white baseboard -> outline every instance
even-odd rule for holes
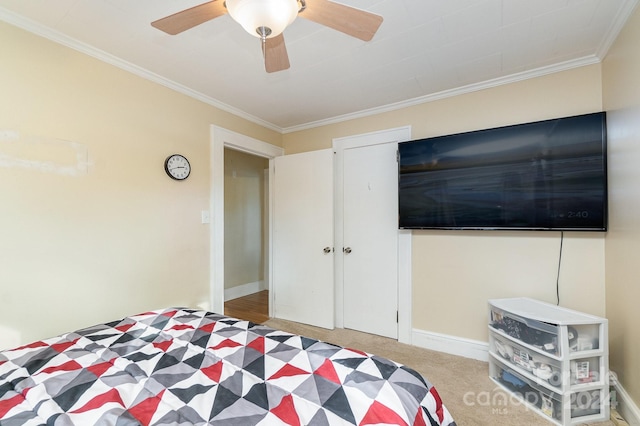
[[[256,282],[248,283],[225,289],[224,292],[224,300],[226,301],[249,295],[266,289],[264,281],[258,281]]]
[[[488,362],[488,343],[454,336],[414,329],[413,328],[412,339],[412,344],[419,347],[455,355],[478,360]]]
[[[619,382],[614,372],[611,372],[610,377],[610,383],[615,393],[615,400],[612,394],[612,409],[616,409],[618,412],[630,426],[640,426],[640,408],[635,403],[630,396]]]

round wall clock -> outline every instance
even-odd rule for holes
[[[179,154],[170,155],[165,161],[164,166],[165,170],[169,177],[176,180],[182,180],[186,179],[189,175],[191,170],[190,165],[187,159],[183,156]]]

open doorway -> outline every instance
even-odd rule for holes
[[[269,224],[268,198],[269,194],[269,159],[225,147],[224,152],[224,286],[224,311],[226,315],[258,323],[268,320],[269,316],[268,254]]]
[[[272,193],[273,195],[274,158],[285,154],[284,150],[280,147],[216,126],[211,125],[211,147],[210,151],[211,177],[211,195],[210,204],[211,218],[210,241],[210,310],[221,313],[225,312],[225,258],[229,255],[225,255],[225,189],[225,169],[224,158],[225,149],[230,149],[266,159],[268,163],[268,177],[265,184],[269,187],[265,190],[268,206],[265,219],[268,223],[265,227],[267,231],[264,252],[267,257],[265,277],[267,285],[271,291],[273,272],[271,268],[272,256],[271,251],[273,210]],[[273,303],[273,291],[268,292],[269,317],[272,315]]]

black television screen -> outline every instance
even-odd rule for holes
[[[607,218],[606,125],[606,113],[589,114],[405,142],[399,144],[399,228],[404,229],[481,229],[606,231]]]

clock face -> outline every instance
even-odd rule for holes
[[[173,154],[168,157],[165,161],[164,166],[166,173],[173,179],[178,180],[182,180],[186,179],[189,175],[191,170],[190,165],[188,161],[184,156],[177,154]]]

